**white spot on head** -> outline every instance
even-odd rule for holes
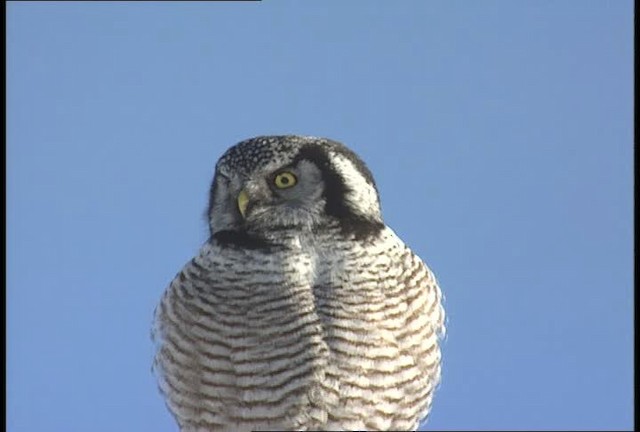
[[[351,160],[339,153],[331,152],[331,159],[335,169],[339,172],[345,183],[346,191],[344,198],[348,207],[357,214],[381,221],[381,213],[379,199],[375,186],[364,177]]]

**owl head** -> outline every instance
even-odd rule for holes
[[[227,150],[217,163],[209,198],[208,216],[211,235],[220,239],[246,239],[247,235],[259,237],[278,230],[287,229],[316,232],[328,227],[337,227],[356,236],[362,236],[382,228],[382,220],[378,192],[371,172],[357,155],[340,143],[328,139],[302,136],[287,135],[283,136],[262,136],[243,141]]]

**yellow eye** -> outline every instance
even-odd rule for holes
[[[289,172],[281,172],[275,176],[274,181],[275,186],[280,189],[284,189],[289,188],[293,186],[297,183],[297,178],[293,173]]]

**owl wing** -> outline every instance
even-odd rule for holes
[[[421,386],[416,403],[419,408],[419,422],[425,420],[430,410],[434,392],[440,380],[441,368],[441,357],[440,342],[446,333],[445,320],[445,314],[442,302],[443,298],[441,291],[434,274],[420,258],[399,240],[402,244],[402,271],[398,278],[398,287],[404,287],[404,296],[407,309],[404,320],[405,324],[403,329],[398,332],[397,336],[398,342],[411,356],[422,375],[419,380]]]
[[[402,430],[415,429],[429,411],[433,393],[440,377],[440,357],[439,338],[444,332],[444,312],[441,302],[441,293],[433,273],[390,229],[384,228],[378,237],[361,242],[346,240],[337,244],[335,249],[345,251],[330,266],[333,270],[328,283],[316,290],[319,314],[324,321],[325,339],[332,355],[327,376],[334,377],[340,394],[340,402],[336,410],[330,413],[328,427],[381,430],[389,429]],[[356,411],[364,422],[350,418]]]
[[[248,252],[244,249],[223,247],[223,252],[216,239],[203,247],[198,256],[186,264],[167,289],[156,312],[156,327],[160,342],[155,364],[161,389],[171,410],[183,431],[204,430],[230,430],[234,431],[300,429],[311,423],[315,429],[323,429],[327,403],[317,382],[324,371],[326,346],[322,340],[320,326],[313,312],[313,298],[304,278],[292,277],[305,267],[285,249]]]

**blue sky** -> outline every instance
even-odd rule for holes
[[[631,1],[311,1],[273,0],[260,3],[165,2],[7,3],[7,357],[8,431],[177,431],[150,372],[153,350],[149,335],[153,310],[168,282],[207,238],[207,226],[203,216],[215,161],[232,144],[254,135],[291,133],[324,136],[344,142],[362,156],[377,178],[386,222],[434,269],[447,298],[448,334],[444,347],[443,378],[427,429],[631,429],[633,420],[633,200],[633,78],[633,5]]]

